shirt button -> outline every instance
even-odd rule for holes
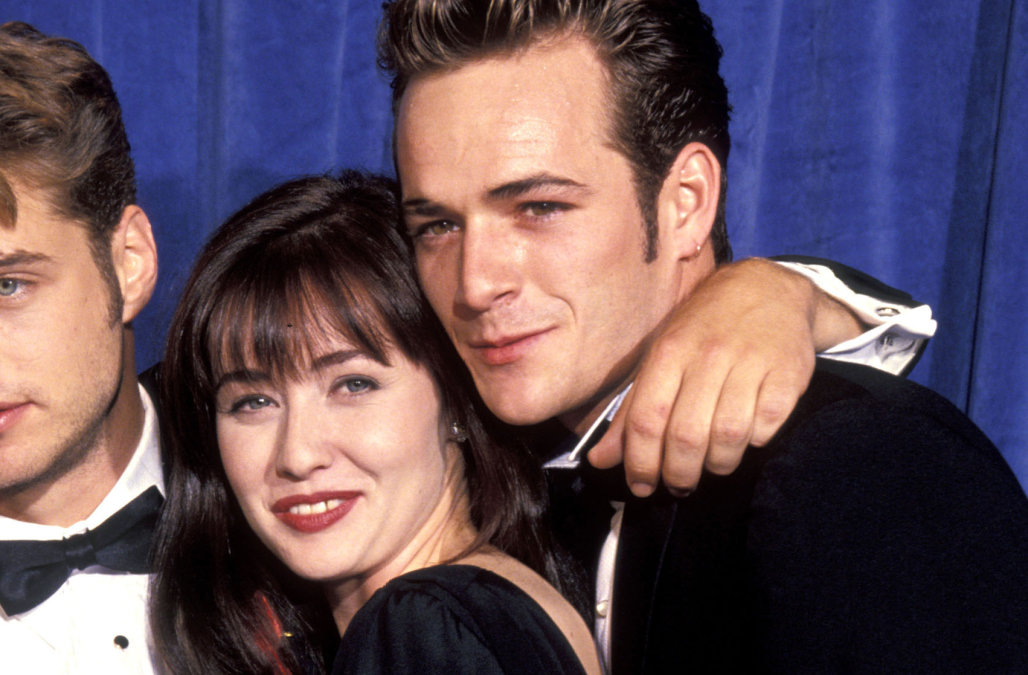
[[[879,340],[880,344],[885,347],[890,347],[894,344],[895,337],[892,333],[885,333]]]
[[[610,603],[606,599],[597,603],[595,607],[595,610],[597,617],[603,619],[607,618]]]
[[[897,315],[901,312],[896,307],[888,306],[884,306],[878,307],[875,311],[878,316],[883,318],[892,317]]]

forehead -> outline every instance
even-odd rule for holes
[[[319,302],[323,297],[280,294],[269,298],[257,296],[235,297],[219,304],[214,311],[208,330],[208,350],[216,376],[231,371],[243,369],[265,372],[277,379],[302,379],[325,355],[344,352],[353,355],[361,355],[389,366],[399,351],[394,348],[392,337],[381,323],[381,319],[362,312],[360,317]]]
[[[84,247],[88,247],[88,231],[83,225],[60,214],[54,206],[50,194],[45,190],[29,187],[12,181],[10,185],[15,201],[17,214],[14,223],[0,221],[0,255],[10,254],[16,251],[42,252],[56,259],[66,256],[73,256],[83,251]]]
[[[607,71],[593,47],[582,37],[564,36],[509,54],[474,61],[456,69],[413,78],[399,104],[397,120],[397,156],[405,195],[413,189],[431,191],[433,182],[444,185],[454,174],[472,174],[501,182],[536,173],[542,168],[576,179],[574,173],[598,161],[610,161],[609,129]]]

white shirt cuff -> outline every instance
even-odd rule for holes
[[[776,261],[780,264],[806,277],[825,293],[847,307],[858,317],[873,328],[859,336],[835,346],[819,354],[826,358],[866,365],[895,374],[903,373],[917,356],[923,343],[934,335],[937,326],[928,305],[909,306],[887,302],[881,299],[855,292],[847,286],[827,266]]]

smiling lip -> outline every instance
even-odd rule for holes
[[[280,499],[273,504],[271,509],[275,516],[291,528],[306,533],[314,533],[327,528],[347,515],[361,494],[360,492],[347,491],[345,492],[324,492],[307,495],[294,495]]]
[[[485,363],[491,366],[497,366],[509,364],[521,358],[551,329],[545,329],[539,331],[508,337],[504,337],[492,340],[470,341],[469,345],[481,358]]]
[[[0,434],[11,428],[28,408],[28,403],[15,404],[0,402]]]

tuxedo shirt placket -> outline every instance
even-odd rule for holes
[[[558,539],[578,560],[588,560],[591,566],[588,571],[593,602],[591,609],[596,644],[604,670],[609,671],[611,651],[611,628],[613,624],[615,571],[624,502],[627,490],[621,468],[600,472],[590,467],[583,457],[602,437],[631,387],[630,382],[614,398],[580,438],[570,438],[563,447],[574,446],[569,450],[556,449],[554,458],[544,464],[551,492],[551,500],[559,517],[563,511],[567,522],[557,523]],[[567,545],[566,530],[576,526],[580,530],[573,533],[574,543]],[[566,508],[556,508],[563,503]]]
[[[15,673],[77,673],[92,672],[137,674],[151,672],[146,615],[146,595],[149,576],[145,574],[114,573],[98,566],[76,570],[56,593],[34,608],[10,617],[0,611],[0,671]],[[154,406],[145,390],[140,387],[145,413],[143,432],[129,464],[108,495],[86,519],[66,528],[34,524],[0,517],[0,540],[59,540],[94,529],[135,498],[152,486],[164,491],[158,436],[158,424]]]

